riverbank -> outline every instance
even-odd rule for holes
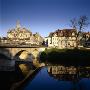
[[[57,64],[61,64],[64,65],[62,64],[67,65],[83,65],[81,66],[85,65],[89,66],[90,64],[90,50],[82,49],[57,49],[53,48],[55,49],[50,49],[46,50],[43,52],[41,54],[40,58],[41,62],[47,62]]]

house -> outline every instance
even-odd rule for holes
[[[48,37],[45,37],[45,41],[48,45],[48,47],[53,48],[58,48],[62,49],[67,48],[75,48],[76,46],[77,41],[76,43],[77,37],[77,30],[73,29],[65,29],[61,30],[59,29],[54,32],[51,32]]]
[[[78,46],[84,46],[86,42],[87,43],[89,40],[90,42],[90,32],[78,32],[78,36],[77,34],[78,38],[77,39],[79,43],[78,42]]]

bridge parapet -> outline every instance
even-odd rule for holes
[[[19,53],[21,54],[19,54],[20,56],[23,51],[27,51],[28,53],[26,54],[32,54],[34,58],[34,59],[38,58],[41,52],[45,50],[46,47],[2,47],[4,48],[0,47],[0,53],[3,54],[8,57],[12,59],[14,59],[16,54]]]

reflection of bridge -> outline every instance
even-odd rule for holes
[[[0,47],[0,53],[12,59],[14,59],[18,57],[20,59],[26,59],[30,56],[35,59],[39,58],[41,52],[45,50],[45,47]]]
[[[34,66],[32,62],[28,61],[24,61],[20,60],[22,61],[15,61],[15,69],[20,71],[20,69],[23,73],[24,72],[28,71],[28,73],[30,69],[31,70]]]

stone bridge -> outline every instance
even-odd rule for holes
[[[40,55],[41,52],[45,50],[46,47],[0,47],[0,54],[2,54],[10,58],[11,59],[15,59],[20,60],[18,59],[22,60],[25,60],[38,59]]]

